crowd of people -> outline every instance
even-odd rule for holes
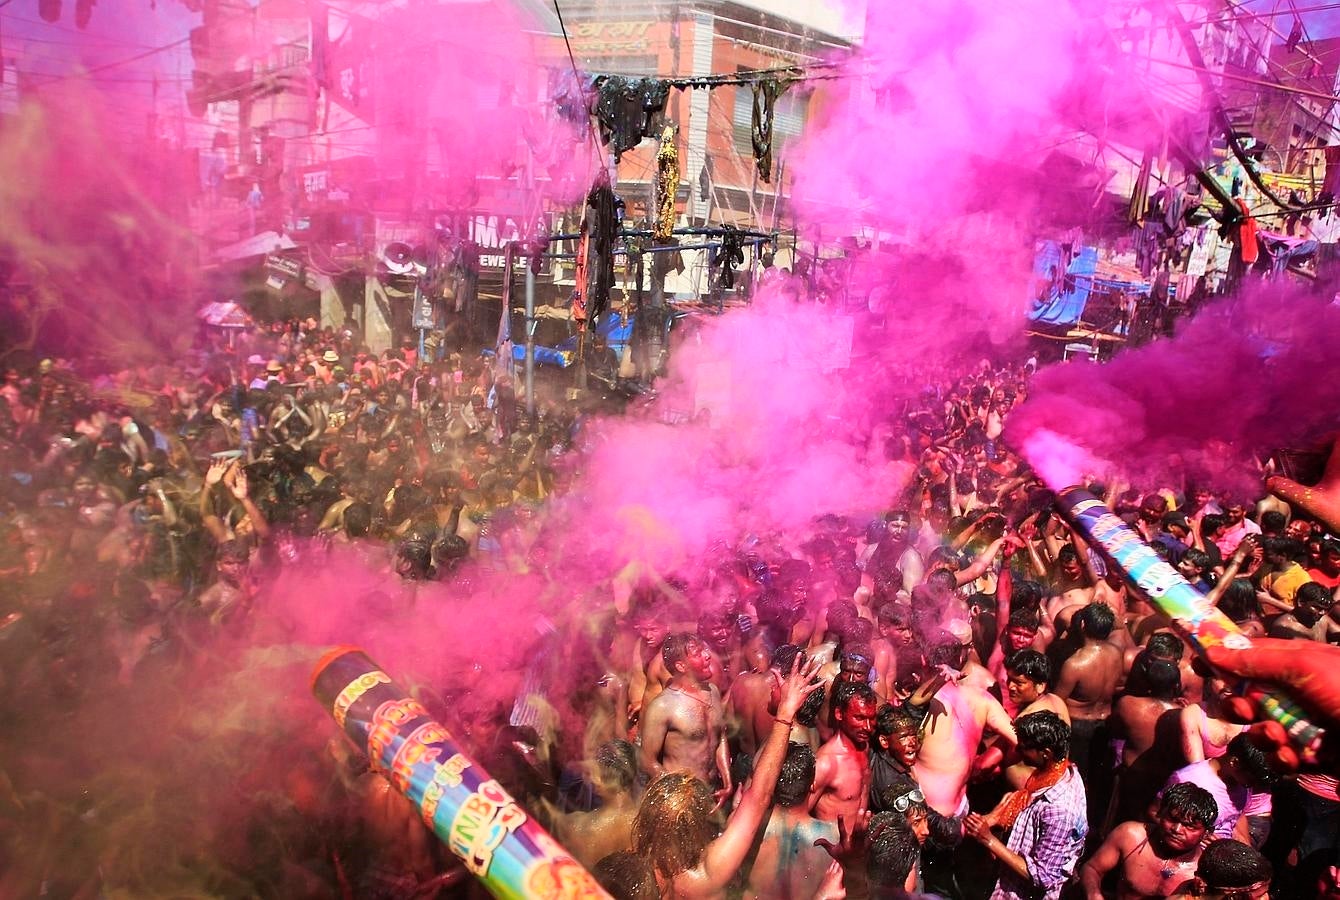
[[[902,494],[875,498],[862,516],[817,511],[805,534],[745,535],[696,570],[646,574],[582,614],[571,632],[597,678],[531,682],[518,702],[432,708],[451,729],[470,736],[484,765],[617,897],[1340,897],[1340,807],[1334,755],[1298,770],[1274,730],[1238,716],[1238,672],[1289,682],[1299,666],[1340,640],[1340,545],[1325,523],[1274,497],[1225,495],[1208,479],[1145,485],[1087,485],[1268,653],[1248,663],[1224,653],[1211,670],[1170,622],[1057,512],[1052,496],[1001,438],[1011,408],[1027,396],[1032,365],[986,365],[926,389],[891,417],[886,456],[916,473]],[[448,582],[474,567],[543,566],[539,510],[572,483],[565,458],[582,423],[557,407],[528,418],[509,378],[485,358],[420,359],[412,344],[373,354],[349,333],[294,321],[203,346],[186,361],[93,376],[56,361],[5,371],[0,397],[0,675],[6,711],[25,722],[105,681],[134,690],[210,653],[212,642],[242,632],[274,573],[337,548],[393,582]],[[257,874],[217,896],[418,898],[478,893],[478,884],[435,842],[410,805],[355,748],[333,745],[321,764],[336,773],[341,836],[286,842],[286,859],[252,859]],[[51,779],[0,737],[5,863],[19,867],[17,833]],[[43,896],[99,896],[114,869],[105,859],[88,868],[45,859],[38,868]],[[1311,677],[1303,701],[1320,720],[1340,719],[1340,689]],[[530,716],[536,694],[565,715]]]

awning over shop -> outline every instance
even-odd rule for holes
[[[250,327],[252,320],[236,303],[228,302],[210,302],[197,311],[197,317],[206,324],[223,328],[234,328],[238,329]]]
[[[272,231],[265,231],[233,244],[221,248],[215,251],[215,258],[221,262],[231,262],[296,248],[296,243],[285,235]]]
[[[1063,263],[1062,247],[1057,241],[1042,241],[1035,256],[1034,275],[1042,281],[1042,288],[1033,301],[1034,305],[1028,316],[1031,321],[1052,325],[1068,325],[1080,321],[1093,286],[1093,279],[1098,263],[1097,248],[1081,247],[1068,264]]]

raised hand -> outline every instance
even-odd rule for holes
[[[824,681],[816,677],[823,661],[811,657],[801,666],[801,655],[797,654],[790,672],[783,681],[781,687],[781,698],[778,704],[777,719],[794,723],[796,714],[809,696],[824,686]]]
[[[205,477],[205,486],[211,487],[217,484],[222,480],[230,465],[230,463],[224,460],[215,460],[210,466]]]
[[[244,470],[239,468],[231,486],[232,494],[239,500],[245,500],[248,495],[248,481]]]
[[[839,839],[836,845],[824,838],[816,839],[813,845],[821,847],[835,860],[841,864],[861,859],[865,856],[870,845],[880,832],[880,828],[871,833],[870,824],[873,814],[867,809],[861,809],[852,817],[838,816],[838,833]]]
[[[1260,638],[1252,640],[1250,649],[1231,649],[1221,645],[1207,648],[1206,656],[1211,665],[1229,674],[1281,689],[1315,716],[1315,724],[1335,730],[1340,728],[1340,648],[1312,641]]]

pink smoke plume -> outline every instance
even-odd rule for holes
[[[1006,438],[1037,466],[1069,443],[1069,453],[1098,455],[1113,462],[1126,477],[1140,479],[1195,477],[1231,490],[1258,491],[1255,461],[1276,449],[1305,445],[1329,435],[1337,426],[1335,411],[1340,391],[1332,375],[1340,344],[1340,307],[1296,289],[1264,285],[1206,308],[1173,338],[1120,354],[1104,365],[1078,361],[1044,369],[1034,378],[1028,399],[1015,410],[1006,427]]]
[[[369,66],[374,75],[368,98],[377,118],[375,157],[383,177],[405,176],[406,201],[486,211],[499,200],[488,185],[518,177],[531,203],[572,204],[586,194],[598,162],[585,127],[559,116],[552,98],[558,61],[541,55],[536,23],[523,10],[501,0],[465,4],[419,5],[384,11],[373,23]],[[504,207],[496,211],[514,214],[521,211]]]

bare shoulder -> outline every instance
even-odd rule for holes
[[[1139,846],[1146,838],[1146,831],[1144,823],[1137,821],[1127,821],[1115,826],[1109,834],[1106,841],[1122,851]]]

